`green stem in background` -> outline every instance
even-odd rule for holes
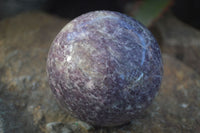
[[[160,17],[163,13],[165,11],[172,5],[173,1],[174,0],[142,0],[138,1],[133,4],[133,9],[132,7],[131,13],[130,15],[134,17],[134,18],[138,20],[145,25],[145,26],[150,27],[154,21]]]

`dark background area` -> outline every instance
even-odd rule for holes
[[[180,19],[186,23],[187,23],[197,28],[200,28],[200,0],[175,0],[174,4],[172,8],[173,13]]]
[[[10,17],[15,15],[26,11],[37,10],[42,10],[48,13],[60,16],[61,17],[70,18],[74,18],[84,13],[95,10],[112,10],[121,12],[125,12],[124,11],[127,4],[134,1],[135,0],[0,0],[0,20],[6,18],[6,17]],[[200,28],[200,1],[198,0],[174,0],[173,2],[172,11],[179,19],[197,28]]]

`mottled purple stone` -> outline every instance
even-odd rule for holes
[[[161,54],[159,47],[155,39],[148,29],[134,19],[118,12],[106,11],[94,11],[81,15],[70,22],[62,29],[53,42],[48,54],[47,65],[47,70],[50,86],[54,94],[63,107],[70,112],[76,117],[91,124],[101,126],[114,126],[123,124],[132,120],[151,103],[159,88],[162,80],[163,68]]]

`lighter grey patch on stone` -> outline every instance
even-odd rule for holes
[[[46,128],[48,132],[49,133],[72,133],[72,130],[67,127],[67,126],[60,122],[50,122],[52,123],[48,123],[46,124]]]
[[[147,100],[150,101],[153,99],[149,96],[148,98],[147,96]]]
[[[136,108],[141,109],[143,107],[140,105],[136,105]]]
[[[132,108],[131,104],[130,106],[129,104],[126,108],[126,110],[131,110]]]
[[[159,111],[160,109],[160,107],[158,105],[156,108],[156,111]]]
[[[63,68],[63,64],[66,62],[62,62],[57,59],[59,58],[55,58],[55,65],[58,71],[59,69],[61,71]]]
[[[94,87],[94,83],[91,79],[90,81],[86,83],[86,87],[90,89],[93,89]]]
[[[95,108],[96,111],[99,111],[100,109],[99,105],[98,107],[97,105]]]
[[[184,103],[183,102],[180,106],[183,108],[187,108],[188,106],[188,104]]]
[[[7,55],[6,60],[8,60],[15,56],[19,53],[19,50],[16,50],[12,52]]]
[[[78,121],[74,122],[74,123],[83,128],[87,130],[88,131],[94,128],[93,127],[93,126],[85,122],[81,121]]]

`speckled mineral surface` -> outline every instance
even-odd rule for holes
[[[49,51],[47,63],[47,69],[50,87],[57,98],[64,108],[73,113],[73,115],[80,119],[95,125],[106,126],[110,126],[119,125],[128,122],[146,108],[151,102],[158,90],[161,83],[162,75],[162,60],[159,47],[155,39],[147,28],[146,28],[137,21],[127,16],[117,12],[105,11],[94,11],[78,17],[67,24],[56,37]]]

